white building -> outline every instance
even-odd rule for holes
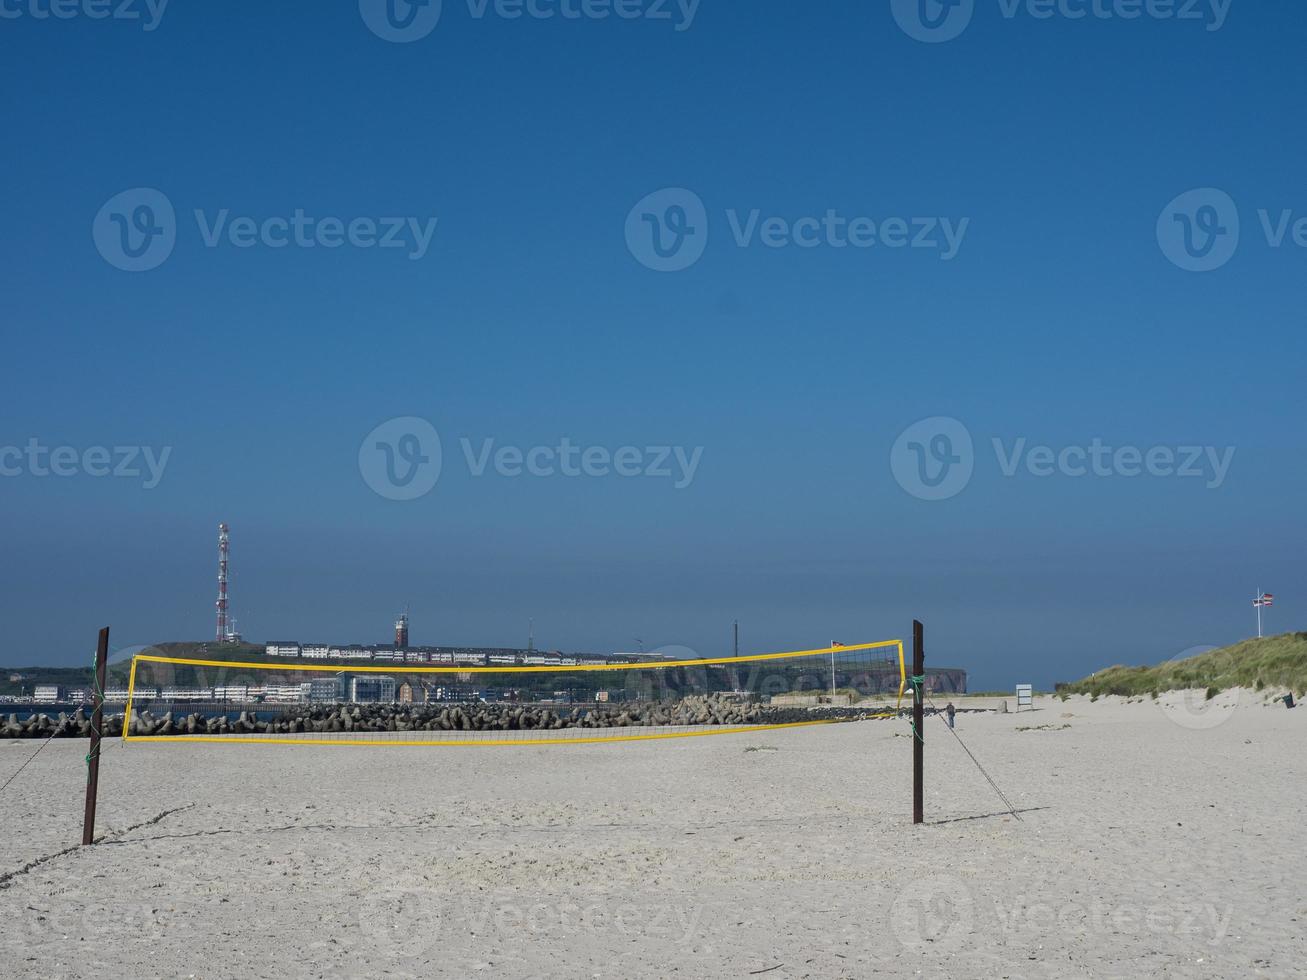
[[[193,688],[165,687],[162,691],[162,699],[168,701],[213,701],[213,688]]]
[[[310,659],[327,659],[330,655],[331,648],[328,644],[310,643],[306,643],[301,646],[300,654],[303,658]]]
[[[160,691],[159,687],[152,687],[137,685],[132,696],[134,700],[153,700],[159,697]],[[125,688],[120,689],[109,689],[105,691],[104,700],[108,702],[124,702],[128,701],[129,691]]]
[[[299,688],[301,700],[309,703],[320,704],[334,703],[342,700],[340,684],[337,678],[333,676],[315,678],[300,684]]]
[[[265,645],[265,653],[267,656],[299,658],[300,654],[300,644],[295,641],[268,641]]]
[[[445,702],[477,702],[485,700],[484,693],[479,690],[457,686],[442,686],[434,688],[429,696],[429,700]]]
[[[300,703],[309,699],[302,694],[302,684],[268,684],[263,691],[263,698],[264,702],[287,703]]]
[[[56,703],[61,699],[62,689],[56,685],[37,685],[34,690],[34,694],[33,698],[36,703]]]

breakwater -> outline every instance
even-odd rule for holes
[[[875,711],[844,707],[782,707],[740,702],[711,695],[655,704],[641,703],[581,707],[535,706],[490,703],[287,706],[271,718],[249,710],[234,715],[168,711],[157,715],[146,709],[132,712],[130,734],[134,736],[345,733],[349,732],[538,731],[584,728],[744,726],[816,721],[846,721],[873,717]],[[12,713],[0,727],[0,739],[90,736],[90,713],[80,709],[72,713],[36,714],[22,721]],[[124,719],[121,713],[105,715],[103,733],[106,737],[121,737]]]

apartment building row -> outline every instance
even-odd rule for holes
[[[581,658],[560,653],[508,648],[468,648],[428,646],[402,647],[383,645],[338,645],[292,641],[270,641],[265,644],[265,653],[270,657],[316,660],[339,660],[407,664],[449,664],[473,666],[573,666],[583,662]],[[607,662],[602,658],[586,658],[602,662]]]

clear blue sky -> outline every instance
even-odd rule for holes
[[[99,626],[112,623],[115,645],[212,637],[217,522],[232,524],[232,608],[246,637],[378,643],[403,603],[411,605],[413,642],[524,645],[530,616],[541,646],[592,651],[683,644],[706,655],[728,651],[734,617],[750,653],[907,634],[914,615],[927,623],[929,661],[969,667],[974,688],[1069,679],[1110,663],[1160,661],[1197,644],[1224,644],[1253,632],[1252,590],[1275,591],[1270,629],[1303,628],[1307,247],[1267,244],[1256,211],[1307,217],[1303,118],[1307,13],[1300,5],[1235,2],[1219,31],[1194,21],[1005,16],[999,0],[978,0],[967,30],[948,43],[922,43],[900,30],[887,1],[833,6],[703,0],[685,31],[673,21],[477,17],[463,0],[446,0],[438,25],[422,40],[391,44],[366,27],[357,4],[171,4],[151,31],[135,21],[36,18],[45,0],[7,0],[0,31],[6,171],[3,183],[3,447],[172,446],[162,480],[39,476],[25,462],[0,479],[3,519],[0,607],[5,664],[83,662]],[[206,246],[194,211],[204,215],[438,218],[429,250],[418,260],[397,249]],[[529,447],[703,446],[691,485],[655,478],[471,475],[458,440]],[[968,218],[965,240],[952,260],[928,249],[736,246],[727,213],[762,217]],[[1049,446],[1236,447],[1226,478],[1004,476],[990,442]],[[374,426],[403,415],[429,419],[441,436],[444,467],[431,493],[403,502],[374,494],[360,474],[359,445]],[[1211,186],[1236,200],[1243,232],[1237,254],[1213,272],[1184,272],[1158,247],[1158,215],[1182,192]],[[960,494],[932,502],[906,493],[891,470],[891,447],[910,424],[936,415],[960,419],[975,441],[974,475]],[[691,189],[705,204],[709,238],[701,259],[680,272],[655,272],[636,260],[623,229],[638,200],[668,186]],[[176,247],[157,269],[123,272],[98,252],[92,224],[113,196],[139,186],[160,190],[177,211]]]

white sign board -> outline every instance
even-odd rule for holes
[[[1016,689],[1017,711],[1023,707],[1031,708],[1033,699],[1033,686],[1028,684],[1016,685]]]

